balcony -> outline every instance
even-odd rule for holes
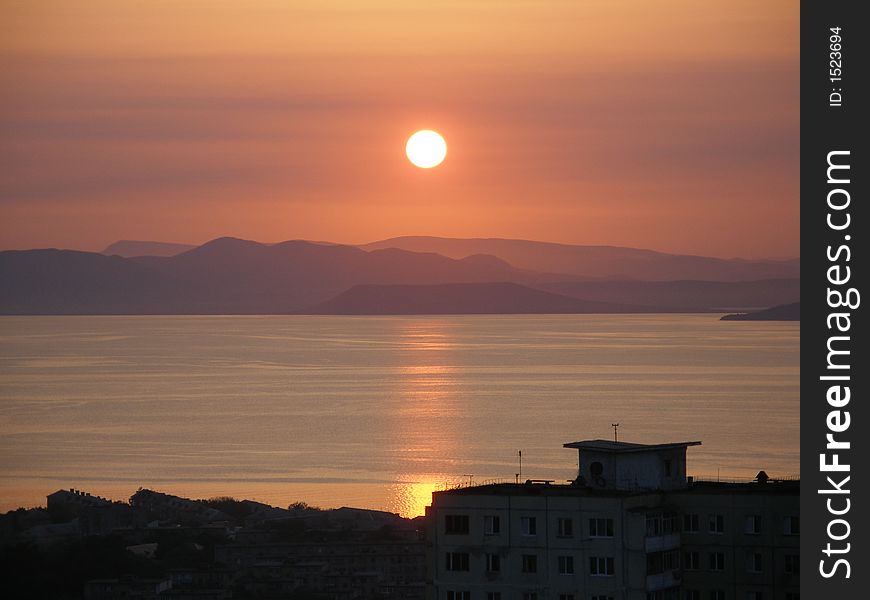
[[[658,574],[651,575],[647,575],[646,580],[646,592],[652,592],[672,588],[680,585],[681,579],[681,570],[669,570]]]
[[[658,552],[675,549],[680,547],[680,533],[668,533],[666,534],[651,536],[646,536],[644,542],[644,548],[646,553]]]

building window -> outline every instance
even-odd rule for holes
[[[539,596],[537,592],[527,592],[523,593],[523,600],[538,600]]]
[[[687,551],[684,555],[684,568],[687,570],[698,570],[700,567],[700,563],[699,552],[695,551]]]
[[[647,554],[647,575],[658,574],[667,571],[674,570],[679,568],[679,561],[680,555],[678,550],[672,550],[661,552],[655,552]]]
[[[661,535],[661,515],[657,514],[648,514],[646,517],[646,537],[656,537]]]
[[[557,596],[559,600],[575,600],[575,595],[570,593],[561,593]]]
[[[800,531],[800,521],[798,516],[790,516],[785,518],[784,523],[784,535],[799,535]]]
[[[747,515],[745,518],[745,533],[752,535],[757,535],[761,533],[761,515]]]
[[[800,596],[798,592],[793,592],[789,593],[785,593],[787,594],[785,596],[786,600],[800,600]]]
[[[592,595],[590,600],[614,600],[614,596],[604,595]]]
[[[590,557],[590,575],[595,576],[610,576],[614,575],[614,557]]]
[[[558,570],[559,574],[568,575],[573,575],[575,571],[574,570],[574,556],[558,556]]]
[[[745,595],[746,600],[763,600],[763,592],[759,591],[748,591]]]
[[[521,569],[523,573],[537,573],[537,555],[532,555],[526,554],[522,556],[522,563]]]
[[[469,571],[469,553],[450,552],[445,553],[446,558],[445,567],[447,571]]]
[[[500,572],[500,556],[496,554],[486,554],[486,572]]]
[[[697,533],[699,530],[699,514],[685,514],[683,517],[683,531],[687,533]]]
[[[791,554],[786,554],[785,557],[785,572],[788,574],[795,575],[799,574],[799,555]]]
[[[500,534],[500,520],[499,516],[484,516],[484,535],[496,535]]]
[[[747,555],[747,572],[756,573],[762,573],[762,554],[758,552]]]
[[[573,538],[573,519],[569,518],[559,518],[557,521],[557,533],[558,537],[569,538]]]
[[[614,523],[613,519],[605,518],[589,518],[589,533],[590,537],[613,537],[614,533]]]
[[[469,533],[469,515],[449,515],[449,514],[445,516],[445,533],[451,535],[460,535]]]
[[[502,600],[501,592],[487,592],[486,597],[487,600]]]
[[[602,463],[597,461],[590,464],[590,473],[593,479],[593,480],[601,478],[603,475],[604,468]]]
[[[536,521],[536,517],[521,517],[521,522],[522,534],[528,536],[533,536],[537,534]]]
[[[701,592],[698,590],[686,590],[684,596],[684,600],[701,600]]]
[[[709,520],[709,532],[711,533],[720,534],[724,533],[724,516],[720,514],[710,515]]]
[[[678,532],[678,519],[676,513],[651,513],[646,515],[646,533],[647,537],[654,537]]]
[[[448,590],[446,593],[446,600],[470,600],[470,591],[465,590],[459,591]]]
[[[709,600],[726,600],[725,591],[723,590],[712,590],[709,595]]]
[[[717,571],[723,571],[725,568],[725,554],[721,552],[711,552],[709,555],[709,566],[710,570]]]

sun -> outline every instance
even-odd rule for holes
[[[431,130],[420,130],[411,135],[406,144],[406,154],[411,163],[418,167],[426,169],[432,168],[441,164],[446,156],[447,150],[447,146],[443,137],[435,131]]]

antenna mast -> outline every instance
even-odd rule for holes
[[[618,443],[618,435],[617,430],[620,424],[621,423],[612,423],[611,426],[614,430],[614,441]]]

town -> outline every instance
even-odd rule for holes
[[[686,473],[686,453],[698,441],[652,444],[591,440],[563,444],[579,453],[578,471],[566,481],[538,480],[464,485],[435,493],[425,515],[410,520],[388,512],[353,508],[321,509],[299,502],[282,509],[257,502],[227,498],[192,500],[141,488],[126,502],[113,501],[78,490],[61,490],[48,495],[46,508],[19,509],[0,516],[0,561],[7,570],[4,586],[15,597],[166,600],[289,599],[356,600],[368,599],[497,600],[719,600],[737,598],[792,600],[799,599],[799,479],[771,478],[763,470],[751,481],[699,481]]]

